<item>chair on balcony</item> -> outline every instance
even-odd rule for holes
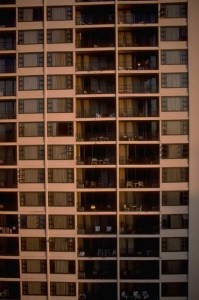
[[[91,208],[90,206],[91,211],[96,211],[96,206],[95,205],[91,205]]]
[[[97,158],[92,158],[91,160],[91,164],[94,165],[98,164],[97,163]]]
[[[95,232],[100,232],[100,226],[95,226]]]
[[[145,300],[145,299],[149,299],[149,295],[147,291],[143,291],[142,294],[142,298]]]
[[[109,164],[109,158],[104,158],[103,163],[104,164]]]
[[[131,181],[127,181],[127,188],[133,188],[133,182]]]
[[[138,187],[144,187],[144,182],[142,181],[138,181]]]
[[[112,226],[106,226],[106,232],[109,232],[109,234],[112,230]]]
[[[138,299],[136,300],[141,299],[141,296],[139,292],[138,291],[134,291],[133,294],[133,299]]]
[[[86,298],[86,294],[79,294],[79,299],[81,300],[85,300]]]

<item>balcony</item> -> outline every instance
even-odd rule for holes
[[[5,50],[15,50],[16,48],[16,33],[14,32],[8,31],[10,32],[0,31],[0,51]]]
[[[16,142],[16,124],[14,123],[0,123],[0,142]]]
[[[112,296],[112,299],[117,299],[117,287],[116,283],[101,283],[103,282],[97,283],[96,282],[82,283],[80,281],[79,286],[79,295],[78,299],[81,300],[94,300],[92,299],[98,300],[102,300],[107,299],[107,296],[110,295]]]
[[[18,207],[18,203],[17,192],[0,192],[0,212],[5,211],[17,211]]]
[[[0,278],[19,278],[20,274],[19,267],[19,260],[10,259],[6,260],[5,259],[1,259],[0,262]]]
[[[81,94],[87,95],[90,94],[114,94],[115,92],[115,81],[114,76],[110,75],[106,76],[96,75],[90,76],[86,75],[86,76],[77,77],[77,82],[79,83],[76,87],[76,94],[80,95]]]
[[[127,169],[119,169],[122,175],[123,171],[124,170],[125,175],[126,179],[120,179],[120,188],[158,188],[160,183],[159,184],[160,180],[159,169],[157,168],[131,168]]]
[[[120,289],[121,293],[120,300],[133,300],[137,298],[137,299],[150,300],[159,299],[159,283],[152,283],[146,282],[142,283],[128,282],[122,282],[120,285]]]
[[[123,235],[135,234],[138,235],[144,235],[148,234],[150,235],[159,234],[160,227],[160,223],[159,216],[155,215],[121,215],[120,218],[120,234]]]
[[[89,6],[77,7],[76,14],[77,16],[76,21],[76,25],[91,25],[110,24],[114,24],[115,19],[114,14],[114,6],[106,5],[107,6],[101,5],[99,6]],[[77,1],[80,2],[82,1]]]
[[[115,38],[114,29],[106,28],[107,29],[102,28],[98,29],[91,28],[93,29],[82,30],[76,33],[76,47],[79,48],[98,48],[102,47],[103,48],[107,48],[114,47],[115,45]]]
[[[82,239],[78,239],[78,256],[81,257],[105,257],[103,258],[110,257],[116,257],[116,239],[110,238],[85,238],[86,239],[80,238]]]
[[[117,277],[117,266],[116,261],[111,261],[113,260],[107,261],[109,260],[103,261],[93,261],[81,260],[83,261],[79,261],[78,268],[78,279],[116,279]]]
[[[127,212],[147,212],[158,212],[160,208],[159,209],[160,197],[159,192],[120,192],[120,211]]]
[[[97,122],[82,122],[77,123],[77,141],[81,142],[84,141],[97,142],[97,141],[101,142],[114,141],[116,140],[116,127],[115,122],[108,121],[106,122],[101,122],[95,121]]]
[[[100,192],[98,193],[88,192],[77,193],[77,211],[82,212],[86,211],[89,212],[93,212],[93,213],[97,211],[99,212],[103,211],[104,212],[112,212],[116,211],[116,196],[115,192]]]
[[[118,24],[150,24],[157,23],[158,21],[158,6],[156,5],[149,5],[146,4],[142,5],[133,5],[130,7],[124,7],[122,10],[119,6],[118,17]]]
[[[17,158],[16,149],[17,151],[16,146],[0,146],[0,166],[5,165],[16,165]]]
[[[119,116],[122,117],[128,118],[129,117],[158,117],[159,115],[159,107],[158,98],[154,98],[146,97],[142,98],[138,97],[140,98],[128,98],[120,99],[119,102]]]
[[[14,101],[8,100],[6,101],[0,101],[0,119],[15,119],[16,117],[16,102]]]
[[[124,260],[120,262],[120,278],[123,279],[159,279],[159,262],[157,261],[128,261],[130,260],[126,261]]]
[[[77,164],[92,165],[111,165],[116,164],[116,150],[114,145],[97,145],[99,146],[91,145],[84,145],[80,146],[81,145],[77,146],[77,153],[80,155],[76,157]]]
[[[12,73],[16,72],[16,61],[15,56],[11,55],[3,55],[1,56],[0,54],[0,73]]]
[[[159,160],[160,154],[159,145],[144,145],[136,144],[134,145],[120,145],[120,153],[126,153],[126,155],[120,156],[119,159],[119,163],[122,165],[132,164],[135,165],[139,164],[140,165],[146,164],[146,165],[150,164],[151,165],[155,164],[159,164]]]
[[[16,79],[14,78],[8,78],[10,79],[5,78],[1,78],[0,81],[0,97],[7,96],[15,96],[16,94]]]
[[[122,71],[127,70],[125,71],[134,70],[144,71],[149,70],[157,70],[158,68],[158,55],[157,51],[133,51],[133,54],[131,55],[120,52],[119,55],[119,65],[118,70],[120,71]]]
[[[139,121],[121,121],[119,125],[120,129],[119,136],[120,141],[155,141],[159,140],[159,122],[157,121],[141,121],[137,120]]]
[[[118,46],[121,47],[157,47],[158,45],[158,29],[153,27],[154,28],[145,27],[143,28],[135,28],[131,30],[129,30],[119,31],[118,36]]]
[[[113,98],[102,98],[96,97],[98,98],[90,98],[89,96],[89,99],[77,99],[76,110],[76,117],[79,118],[114,118],[116,115],[116,108],[115,99]]]
[[[77,188],[92,188],[90,189],[97,188],[115,188],[116,186],[116,173],[115,169],[107,168],[97,168],[89,169],[78,169],[77,172]]]
[[[7,188],[16,188],[17,186],[17,170],[15,169],[0,169],[0,189]]]
[[[120,256],[123,257],[159,257],[159,239],[157,238],[133,238],[135,239],[129,238],[121,238],[120,241]]]
[[[16,12],[15,8],[1,8],[0,13],[0,28],[13,27],[17,26],[16,25]],[[9,19],[8,17],[9,15]]]
[[[16,215],[0,215],[0,234],[17,234],[18,232],[18,216]]]
[[[0,284],[0,291],[1,299],[5,299],[20,300],[20,282],[12,281],[1,281]],[[11,267],[12,269],[12,266]]]
[[[18,256],[19,254],[19,242],[18,238],[12,237],[1,237],[0,240],[0,255],[5,256]]]
[[[93,215],[91,214],[90,216],[86,215],[79,215],[77,220],[78,234],[94,234],[94,235],[98,234],[98,235],[102,234],[106,236],[107,235],[116,234],[116,217],[112,215]]]

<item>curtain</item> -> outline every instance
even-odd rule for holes
[[[32,260],[28,259],[27,261],[26,259],[26,267],[27,273],[40,273],[41,271],[41,265],[40,267],[41,261],[39,260],[35,260],[37,259]]]
[[[24,40],[23,44],[37,44],[38,42],[39,31],[37,30],[26,30],[24,31],[23,32],[23,42]]]
[[[36,237],[37,238],[27,238],[29,237],[25,238],[26,242],[26,250],[29,251],[36,251],[40,250],[40,239]]]
[[[23,123],[23,127],[24,131],[22,132],[24,132],[23,136],[25,137],[38,136],[39,126],[40,123]]]
[[[163,182],[182,182],[186,181],[186,178],[183,177],[186,177],[184,173],[186,173],[186,168],[178,168],[172,167],[174,168],[163,168],[162,172],[163,176]]]
[[[27,282],[28,288],[28,295],[40,295],[42,294],[41,291],[42,290],[41,285],[43,283],[39,282]]]
[[[55,183],[64,183],[68,182],[68,169],[52,169],[52,182]]]
[[[62,7],[53,7],[51,8],[52,16],[52,20],[66,20],[66,8]]]
[[[37,67],[38,65],[38,60],[39,54],[37,53],[25,53],[27,54],[23,54],[23,66],[26,67]]]
[[[62,282],[57,282],[55,283],[56,291],[56,295],[59,296],[64,296],[64,295],[66,296],[70,294],[69,291],[69,287],[68,283]]]
[[[65,43],[67,42],[66,37],[66,30],[64,29],[53,29],[55,30],[51,30],[51,43]]]
[[[26,192],[21,195],[24,197],[24,206],[38,206],[40,205],[41,197],[39,193],[35,192]]]
[[[31,8],[23,8],[23,20],[24,22],[28,22],[33,21],[33,9]]]
[[[188,97],[162,97],[162,110],[165,111],[183,111],[188,109]]]
[[[64,52],[52,52],[51,54],[52,62],[52,66],[65,66],[67,65],[66,60],[66,53]]]
[[[68,229],[69,227],[68,220],[68,216],[62,215],[54,215],[49,217],[51,218],[53,224],[52,229]]]
[[[182,228],[182,215],[170,215],[170,228],[173,229],[177,229]]]
[[[58,274],[68,274],[69,272],[69,262],[64,260],[56,260],[54,261],[55,267],[55,273]]]
[[[31,160],[38,159],[38,147],[40,146],[20,146],[23,147],[23,158],[21,158],[26,160],[27,158],[29,161],[29,159]]]
[[[39,81],[40,77],[38,76],[25,76],[24,78],[23,76],[24,89],[22,90],[35,90],[39,89]]]
[[[167,238],[167,251],[171,252],[176,251],[182,251],[181,246],[182,241],[181,238],[175,237],[177,238]]]
[[[38,183],[39,181],[39,176],[40,178],[39,173],[40,169],[24,169],[24,182],[27,183]]]
[[[171,120],[173,121],[164,121],[166,122],[162,124],[163,126],[166,125],[166,129],[164,133],[163,131],[163,134],[168,135],[179,135],[186,134],[186,127],[184,130],[184,125],[185,125],[183,121],[175,121]]]
[[[162,194],[163,200],[163,205],[169,205],[167,206],[174,205],[180,205],[180,192],[178,191],[173,191],[169,192],[163,192],[163,196]]]
[[[165,39],[163,40],[170,41],[179,41],[180,39],[180,28],[178,27],[163,27],[162,30],[164,30],[165,35]]]

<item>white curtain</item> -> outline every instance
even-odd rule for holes
[[[64,43],[68,42],[66,40],[66,30],[62,29],[55,29],[51,31],[52,36],[51,43]]]
[[[37,67],[38,65],[38,55],[40,54],[36,53],[25,53],[27,54],[23,54],[23,63],[24,67]]]
[[[24,85],[24,89],[22,90],[37,90],[39,87],[39,81],[40,77],[38,76],[26,76],[22,78],[23,80]]]
[[[183,111],[188,109],[188,97],[162,97],[162,107],[163,111]]]
[[[51,8],[52,16],[52,20],[66,20],[66,8],[64,7],[53,7]]]

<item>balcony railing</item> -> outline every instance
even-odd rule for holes
[[[115,67],[114,63],[110,62],[103,62],[99,63],[93,63],[81,64],[77,64],[76,66],[76,70],[79,71],[99,71],[110,70],[114,70],[115,68]]]
[[[129,132],[121,132],[120,135],[120,141],[155,141],[159,140],[159,135],[154,133],[138,132],[140,133],[136,134]]]
[[[123,257],[157,257],[159,256],[159,252],[158,250],[150,249],[145,249],[141,248],[136,250],[132,249],[121,248],[120,251],[120,256]]]
[[[105,226],[95,225],[97,226],[87,226],[79,225],[78,228],[78,234],[116,234],[116,228],[113,228],[115,227],[109,225]]]
[[[116,158],[114,157],[104,157],[100,156],[96,157],[86,157],[88,156],[82,157],[79,156],[76,158],[77,164],[94,165],[104,165],[115,164],[116,162]]]
[[[159,164],[159,159],[158,155],[157,157],[144,156],[130,157],[120,156],[119,160],[120,164],[125,164],[123,165],[130,164]]]
[[[92,40],[87,39],[83,40],[77,40],[76,43],[76,47],[79,48],[94,48],[103,47],[107,48],[110,47],[114,47],[115,45],[114,41],[106,40],[108,41],[104,40]]]
[[[16,89],[12,88],[8,89],[8,88],[4,89],[0,89],[0,97],[5,96],[15,96],[16,94]]]
[[[101,132],[97,133],[77,134],[77,141],[87,141],[96,142],[96,141],[100,142],[111,141],[115,141],[116,137],[115,132],[102,132],[100,133]]]
[[[99,112],[98,110],[94,109],[80,109],[82,110],[77,110],[76,113],[77,118],[111,118],[116,117],[116,115],[114,111],[109,112],[107,111]]]
[[[111,248],[110,250],[110,247],[105,247],[107,248],[97,248],[93,249],[93,248],[88,249],[82,248],[78,250],[78,256],[81,257],[115,257],[117,252],[116,253],[116,249]]]
[[[76,20],[76,25],[84,25],[101,24],[113,24],[114,20],[114,15],[108,14],[109,15],[100,16],[102,15],[97,15],[95,16],[89,15],[89,17],[82,15],[81,17],[77,17]],[[89,2],[91,2],[90,0]]]
[[[97,88],[95,87],[91,88],[93,87],[76,87],[76,93],[79,94],[111,94],[115,93],[115,88],[114,86],[110,84],[111,85],[106,84],[108,85],[102,85]]]
[[[120,182],[120,188],[158,188],[159,186],[159,180],[151,179],[140,178],[138,179],[133,179],[135,180],[130,179],[126,180],[121,179]]]
[[[7,40],[3,41],[1,39],[0,44],[0,51],[5,50],[15,50],[16,48],[16,44],[14,40],[12,41],[5,41]]]
[[[157,18],[156,14],[150,13],[149,12],[145,14],[143,13],[129,14],[120,15],[118,19],[118,24],[150,24],[157,23]]]
[[[127,94],[132,93],[158,93],[158,86],[155,84],[138,84],[136,85],[119,85],[119,93],[123,93]]]
[[[77,180],[77,188],[93,188],[91,189],[96,188],[115,188],[116,186],[116,182],[113,180],[108,181],[96,180]]]
[[[159,225],[148,226],[133,226],[129,224],[122,224],[120,227],[120,234],[128,235],[128,234],[132,235],[133,234],[145,234],[159,234]]]
[[[157,109],[153,110],[143,110],[145,109],[138,111],[137,109],[131,108],[127,108],[129,109],[120,109],[119,112],[119,116],[122,117],[158,117],[159,114]]]

